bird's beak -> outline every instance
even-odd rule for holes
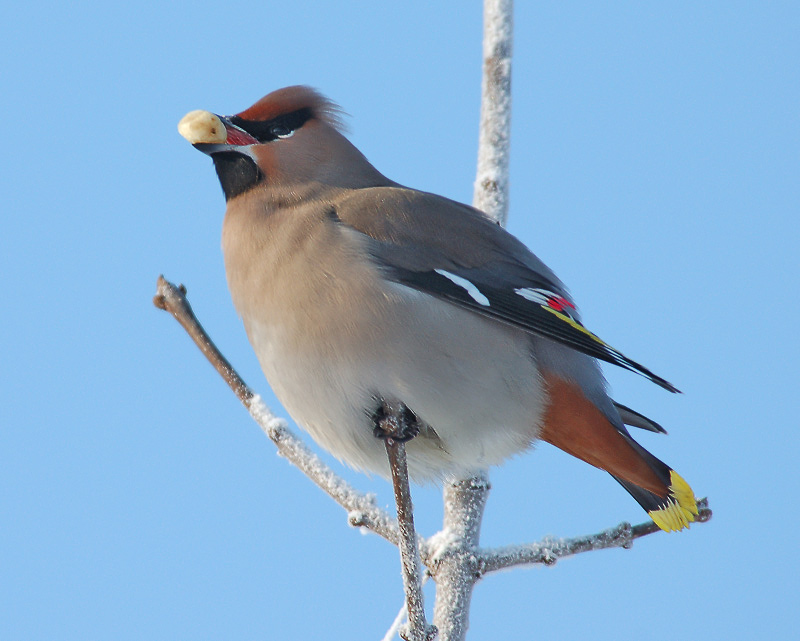
[[[204,110],[194,110],[185,115],[178,124],[178,132],[197,149],[209,155],[221,152],[232,151],[240,147],[255,144],[260,144],[258,140],[242,129],[231,123],[227,117],[222,117]]]

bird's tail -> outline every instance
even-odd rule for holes
[[[588,463],[608,472],[621,484],[648,513],[653,520],[663,531],[675,531],[687,528],[699,513],[693,491],[680,475],[633,440],[622,424],[614,423],[590,401],[576,385],[555,377],[547,379],[550,402],[543,419],[541,439]],[[623,407],[623,415],[635,426],[645,418]],[[656,431],[655,424],[647,419],[648,429]]]
[[[646,462],[650,468],[660,480],[663,485],[662,493],[658,494],[633,483],[612,473],[611,474],[635,499],[661,529],[668,532],[681,530],[689,527],[699,512],[694,494],[690,486],[680,475],[625,434],[621,434],[630,445]]]

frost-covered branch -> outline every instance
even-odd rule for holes
[[[400,537],[397,521],[376,505],[375,496],[361,493],[340,477],[315,454],[289,429],[285,420],[278,418],[248,386],[214,344],[197,319],[186,297],[186,289],[182,286],[176,286],[160,276],[157,282],[157,292],[153,301],[155,306],[171,313],[186,331],[215,368],[222,376],[267,436],[276,444],[279,454],[298,468],[348,512],[348,520],[351,525],[365,527],[397,546]],[[420,548],[427,552],[428,546],[423,541]]]
[[[560,559],[584,552],[618,547],[629,549],[632,545],[634,540],[661,531],[652,520],[635,526],[624,522],[615,527],[593,535],[566,539],[547,537],[542,542],[519,545],[513,545],[500,548],[481,550],[478,556],[481,574],[487,573],[521,565],[532,565],[536,564],[553,565]],[[708,521],[712,515],[706,498],[697,501],[699,512],[695,522],[700,523]]]
[[[444,525],[442,531],[430,539],[431,553],[430,573],[436,581],[437,589],[434,611],[434,624],[439,628],[442,640],[459,640],[465,638],[469,620],[469,612],[472,592],[475,584],[481,577],[481,566],[478,555],[479,536],[483,512],[490,488],[490,484],[486,473],[468,479],[444,484]]]
[[[509,195],[509,161],[511,110],[511,64],[513,29],[513,0],[484,0],[483,63],[481,109],[477,171],[474,189],[473,205],[504,225],[507,219]]]

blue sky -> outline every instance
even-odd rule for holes
[[[376,639],[382,637],[403,599],[396,550],[347,526],[344,513],[283,460],[172,319],[151,305],[157,274],[185,283],[201,321],[245,378],[277,410],[227,294],[218,237],[225,205],[210,162],[178,136],[175,124],[191,108],[232,114],[285,84],[312,84],[345,107],[352,140],[383,173],[405,184],[469,202],[475,170],[481,54],[481,7],[465,2],[162,3],[46,3],[16,5],[2,25],[3,204],[0,423],[0,628],[3,639]],[[797,387],[800,206],[800,8],[797,3],[516,3],[510,228],[568,283],[589,326],[605,340],[683,389],[673,396],[629,372],[605,368],[616,398],[663,423],[670,436],[640,434],[640,441],[679,471],[716,511],[712,522],[680,535],[654,535],[625,550],[592,552],[554,566],[492,575],[475,588],[470,638],[715,639],[790,638],[796,631],[799,408]],[[646,516],[611,478],[546,446],[494,470],[482,541],[492,545],[584,534]],[[442,512],[437,488],[414,488],[418,524],[425,535],[437,530]],[[387,482],[355,474],[331,461],[347,478],[388,506],[392,499]]]

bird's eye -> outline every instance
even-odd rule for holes
[[[270,133],[276,138],[288,138],[294,134],[294,130],[291,129],[283,124],[277,123],[270,126]]]
[[[278,116],[269,120],[250,120],[237,116],[230,117],[230,122],[248,133],[263,144],[276,140],[290,137],[311,118],[313,114],[310,109],[305,108]]]

